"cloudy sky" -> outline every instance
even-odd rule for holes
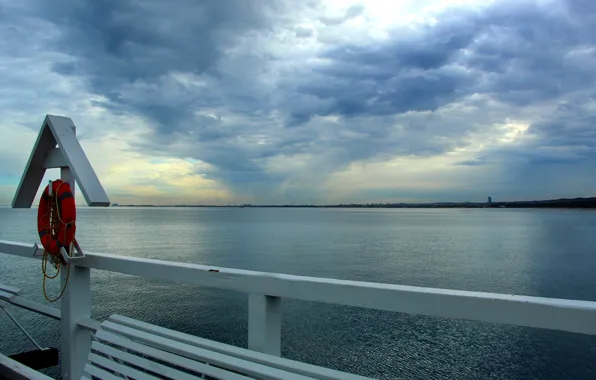
[[[423,201],[484,201],[488,195],[499,201],[596,195],[596,44],[596,2],[592,0],[405,0],[401,1],[297,0],[140,1],[0,0],[0,204],[10,204],[45,113],[72,117],[82,144],[113,203],[319,203]]]

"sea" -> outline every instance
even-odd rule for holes
[[[78,208],[77,239],[85,250],[130,256],[290,274],[475,291],[596,301],[596,211],[555,209],[322,209],[286,208]],[[283,299],[282,356],[288,358],[381,379],[596,379],[596,336],[398,313]],[[235,346],[247,347],[247,294],[135,277],[108,272],[92,270],[92,316],[101,321],[114,312]],[[0,283],[21,287],[26,297],[43,303],[41,261],[0,254]],[[0,208],[0,240],[37,242],[36,209]],[[59,322],[9,306],[10,310],[41,345],[59,347]],[[5,315],[0,314],[0,352],[6,355],[34,349]],[[57,280],[48,285],[51,295],[59,291]],[[60,377],[58,368],[43,370],[52,377]]]

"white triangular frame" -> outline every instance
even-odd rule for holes
[[[111,203],[80,144],[76,136],[76,128],[72,120],[67,117],[51,115],[46,116],[26,166],[12,203],[12,208],[30,208],[33,202],[47,169],[54,168],[69,169],[73,179],[78,185],[88,205],[92,207],[108,207]],[[74,183],[70,183],[74,191]]]

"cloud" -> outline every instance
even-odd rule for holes
[[[200,1],[125,3],[116,1],[1,3],[0,23],[5,38],[0,44],[0,106],[7,110],[0,118],[0,126],[31,135],[46,112],[63,113],[73,117],[94,155],[104,148],[112,153],[99,170],[120,197],[125,193],[194,201],[317,202],[356,199],[415,199],[415,191],[435,200],[462,195],[462,186],[471,190],[464,195],[484,199],[486,191],[516,197],[548,195],[543,189],[551,173],[561,178],[548,194],[589,192],[592,180],[579,180],[583,171],[593,168],[595,108],[594,104],[596,8],[590,1],[555,0],[471,2],[426,1],[404,5],[375,2],[291,1],[273,0],[256,3],[228,1]],[[22,160],[22,154],[3,149],[2,163]],[[196,198],[184,190],[196,185],[205,196]],[[131,175],[132,167],[143,167],[140,175]]]

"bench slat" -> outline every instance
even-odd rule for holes
[[[114,375],[109,372],[91,364],[86,364],[84,368],[84,371],[88,374],[99,378],[103,380],[123,380],[123,378]]]
[[[199,377],[191,375],[159,363],[145,359],[140,357],[97,342],[93,342],[91,348],[96,351],[100,352],[134,365],[143,368],[147,370],[172,379],[191,380],[199,379]]]
[[[220,379],[231,380],[245,380],[249,379],[248,377],[238,374],[216,367],[180,356],[129,340],[105,331],[101,330],[96,333],[96,338],[145,355],[162,360],[174,365],[203,374]]]
[[[6,285],[0,284],[0,291],[5,291],[3,292],[11,293],[15,295],[17,295],[21,294],[22,290],[19,288],[14,287]]]
[[[135,369],[131,367],[118,363],[108,358],[93,353],[89,353],[89,361],[93,363],[127,376],[135,379],[158,380],[162,380],[159,378]]]
[[[15,297],[15,294],[10,293],[3,291],[0,290],[0,300],[8,302],[10,302],[13,297]]]
[[[125,336],[151,346],[189,357],[219,366],[244,373],[248,375],[270,380],[304,380],[312,378],[288,372],[256,363],[210,351],[156,335],[137,330],[108,321],[102,323],[102,329],[112,332],[116,334]]]
[[[311,377],[322,380],[370,380],[370,378],[358,375],[352,374],[301,362],[269,355],[255,351],[225,344],[198,337],[145,322],[115,314],[108,318],[108,320],[122,325],[166,338],[174,340],[201,348],[271,367]]]

